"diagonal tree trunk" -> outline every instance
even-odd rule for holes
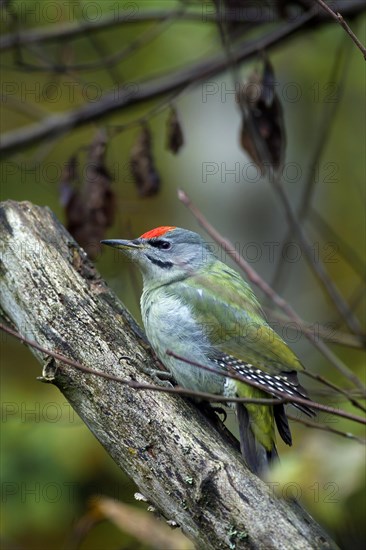
[[[53,381],[114,460],[136,483],[144,494],[165,517],[176,521],[199,548],[212,549],[224,548],[291,549],[338,548],[335,544],[299,506],[274,497],[266,484],[248,471],[236,449],[231,446],[196,407],[180,396],[136,390],[97,376],[86,374],[35,352],[40,361],[47,364],[48,372],[57,367]],[[2,279],[1,307],[6,318],[16,329],[50,350],[58,352],[93,369],[142,382],[152,382],[141,370],[142,366],[154,367],[153,356],[139,328],[124,307],[107,287],[86,256],[48,208],[8,201],[0,208],[1,258],[0,271]],[[120,356],[127,356],[131,360],[119,362]]]

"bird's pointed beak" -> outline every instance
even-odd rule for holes
[[[114,239],[110,240],[102,240],[101,243],[102,244],[113,247],[119,249],[138,249],[142,248],[142,243],[140,243],[136,240],[132,241],[133,240],[125,240]]]

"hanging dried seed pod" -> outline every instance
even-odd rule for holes
[[[176,109],[173,107],[171,107],[167,121],[167,131],[166,148],[172,152],[173,154],[177,154],[178,152],[184,144],[184,139],[182,130],[180,122],[178,118]]]
[[[115,195],[111,186],[112,182],[112,178],[105,164],[105,160],[107,141],[107,136],[104,129],[98,130],[90,147],[87,162],[85,168],[85,178],[82,190],[82,196],[86,211],[86,220],[89,233],[94,246],[98,242],[97,251],[99,251],[99,241],[104,238],[105,230],[113,224],[115,212]]]
[[[66,165],[60,187],[62,186],[62,196],[66,217],[66,225],[68,230],[89,255],[91,259],[95,259],[100,251],[100,242],[105,236],[106,229],[113,224],[115,211],[115,195],[111,187],[112,179],[105,165],[106,135],[105,130],[98,130],[90,147],[86,164],[83,171],[84,177],[80,189],[73,188],[67,185],[72,173],[72,158]]]
[[[154,195],[159,191],[160,183],[160,177],[155,167],[152,151],[152,144],[151,133],[148,127],[144,125],[134,145],[131,150],[130,157],[130,163],[131,171],[139,193],[142,197]]]
[[[264,174],[274,170],[276,174],[283,166],[286,144],[286,136],[284,124],[283,110],[275,90],[275,77],[273,68],[269,61],[265,60],[263,74],[259,75],[256,71],[250,75],[237,96],[237,101],[242,105],[244,113],[240,138],[242,147],[261,169]]]

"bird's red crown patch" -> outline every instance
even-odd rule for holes
[[[150,239],[160,237],[172,230],[176,229],[176,227],[174,226],[162,226],[151,230],[141,235],[140,238],[146,239]]]

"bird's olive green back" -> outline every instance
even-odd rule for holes
[[[171,285],[179,295],[187,304],[207,335],[215,350],[225,355],[231,355],[271,374],[277,374],[284,371],[303,370],[303,366],[292,351],[280,337],[267,323],[256,297],[250,287],[237,272],[218,260],[210,265],[208,273],[199,271],[184,280]]]

